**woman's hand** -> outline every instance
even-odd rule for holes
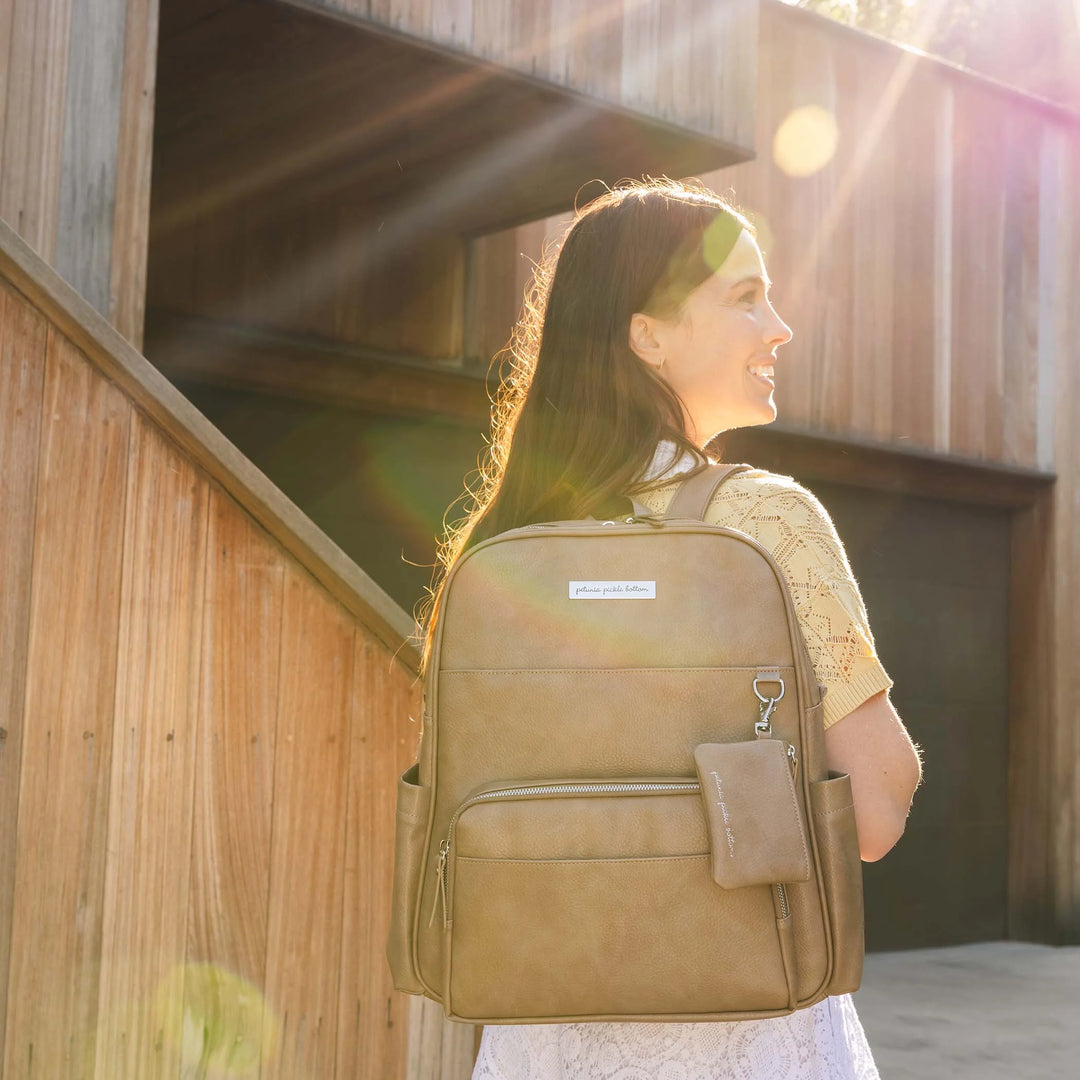
[[[876,694],[827,729],[825,735],[828,766],[832,771],[850,774],[861,858],[865,861],[878,861],[895,845],[904,831],[914,792],[921,780],[921,762],[919,754],[885,690]]]

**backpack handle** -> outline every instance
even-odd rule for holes
[[[715,492],[725,480],[739,472],[752,470],[753,466],[745,464],[708,464],[700,467],[686,476],[682,481],[664,515],[666,519],[687,518],[702,520]]]

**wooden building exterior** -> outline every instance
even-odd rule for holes
[[[1069,112],[770,0],[616,0],[612,3],[186,0],[15,0],[0,13],[0,218],[0,785],[0,1077],[228,1076],[466,1078],[477,1033],[392,990],[384,959],[397,775],[415,758],[420,700],[410,610],[428,576],[432,537],[480,449],[487,422],[485,375],[516,314],[531,258],[589,179],[698,174],[755,215],[780,311],[796,332],[777,364],[779,423],[731,435],[725,455],[797,476],[823,497],[849,547],[901,713],[927,748],[929,777],[902,845],[866,875],[877,948],[998,936],[1080,942],[1080,629],[1072,610],[1080,576],[1079,409],[1080,120]],[[835,152],[807,176],[783,170],[777,133],[808,118],[836,135]],[[923,938],[889,936],[894,925],[921,926]]]

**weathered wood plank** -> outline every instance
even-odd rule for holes
[[[139,350],[142,346],[147,280],[154,94],[155,90],[159,0],[127,0],[117,163],[108,319]]]
[[[1080,352],[1075,331],[1065,319],[1058,322],[1055,350],[1059,358],[1057,431],[1060,480],[1056,488],[1055,571],[1056,620],[1054,625],[1056,706],[1053,712],[1052,763],[1049,775],[1053,833],[1050,846],[1054,892],[1054,922],[1060,942],[1080,944],[1080,736],[1076,719],[1080,712],[1080,670],[1075,660],[1080,641],[1080,611],[1073,601],[1080,589],[1080,528],[1076,528],[1080,493],[1080,458],[1075,447],[1080,427]],[[1061,194],[1069,193],[1058,204],[1059,255],[1062,287],[1070,302],[1080,288],[1080,216],[1074,195],[1080,185],[1080,140],[1073,138],[1061,150],[1060,166]]]
[[[138,342],[145,283],[149,205],[149,164],[153,110],[153,72],[157,46],[156,23],[158,0],[8,0],[0,14],[0,214],[104,315],[117,319],[120,330]]]
[[[897,442],[929,449],[934,447],[935,293],[935,128],[938,88],[915,72],[899,100],[894,121],[895,161],[917,162],[916,168],[904,168],[894,191],[895,207],[895,283],[892,337],[894,359],[892,375],[892,433]]]
[[[955,118],[955,142],[953,264],[955,269],[953,294],[951,364],[951,450],[968,457],[984,457],[986,452],[985,425],[989,372],[986,361],[991,344],[987,303],[990,287],[986,263],[990,255],[990,242],[987,235],[995,225],[986,219],[983,140],[986,136],[986,126],[976,101],[968,88],[957,88],[954,98]]]
[[[274,784],[265,996],[281,1030],[279,1052],[262,1066],[262,1080],[318,1080],[335,1075],[345,847],[350,715],[353,695],[352,621],[299,569],[289,565],[285,579]]]
[[[59,199],[59,222],[52,264],[98,310],[107,315],[110,305],[111,263],[116,190],[124,48],[124,28],[127,0],[95,0],[94,4],[74,3],[71,9],[70,36],[64,100]]]
[[[48,335],[38,486],[18,823],[7,1029],[4,1050],[5,1075],[42,1079],[91,1073],[99,997],[107,820],[123,538],[123,508],[125,496],[130,402],[53,329]]]
[[[44,259],[52,261],[57,236],[65,90],[67,74],[72,0],[43,0],[16,3],[10,16],[8,40],[4,140],[0,154],[0,217],[9,222]]]
[[[0,506],[4,507],[0,520],[0,667],[0,1063],[3,1055],[12,923],[24,703],[27,675],[27,651],[31,593],[35,511],[47,326],[42,318],[19,294],[0,283]]]
[[[396,788],[389,783],[417,759],[422,710],[420,682],[403,671],[389,652],[359,630],[355,634],[345,867],[337,1057],[338,1076],[367,1080],[405,1076],[408,1008],[407,996],[394,991],[385,955],[390,916],[390,883],[384,870],[394,864]]]
[[[856,431],[863,419],[854,415],[853,399],[857,367],[863,363],[863,357],[855,355],[852,340],[857,249],[855,219],[851,199],[851,185],[858,166],[861,131],[854,106],[857,96],[857,78],[854,66],[841,60],[832,70],[834,83],[830,110],[835,121],[838,133],[836,152],[821,171],[821,183],[827,194],[827,206],[822,226],[831,230],[818,250],[823,272],[814,318],[822,324],[823,346],[818,377],[812,381],[816,392],[811,415],[816,426],[832,428],[842,425]],[[781,362],[789,358],[790,349],[786,345],[780,352]]]
[[[884,68],[874,57],[859,57],[856,137],[860,140],[861,168],[855,180],[853,195],[857,238],[856,243],[855,303],[856,321],[856,413],[866,433],[885,442],[893,433],[893,339],[895,288],[895,195],[897,151],[892,125],[898,80],[903,79],[904,58],[900,57]]]
[[[1007,933],[1017,940],[1054,940],[1053,827],[1051,783],[1055,710],[1058,706],[1055,680],[1059,678],[1054,606],[1055,578],[1054,539],[1056,514],[1054,493],[1048,491],[1035,505],[1014,515],[1011,528],[1011,554],[1014,565],[1025,567],[1023,573],[1014,573],[1010,579],[1009,690],[1009,824]]]
[[[954,276],[953,264],[955,145],[955,102],[951,83],[940,87],[934,121],[935,150],[933,218],[934,256],[933,270],[934,290],[934,327],[933,350],[934,382],[933,396],[934,450],[947,453],[952,445],[952,336]]]
[[[1015,112],[1005,117],[1006,144],[1012,148],[1002,164],[1005,189],[1003,240],[1002,350],[1004,370],[1003,401],[1002,459],[1011,462],[1037,461],[1039,276],[1039,149],[1041,131]]]
[[[112,745],[107,848],[93,853],[105,863],[100,1019],[96,1047],[96,1076],[165,1076],[178,1074],[184,1044],[190,1036],[176,973],[186,954],[192,811],[192,784],[196,747],[206,556],[209,481],[148,422],[136,413],[130,437],[115,713]]]
[[[460,1080],[470,1076],[478,1047],[475,1033],[483,1029],[468,1024],[446,1020],[440,1005],[431,999],[413,996],[409,1003],[409,1046],[404,1080]]]
[[[226,493],[211,484],[197,748],[196,752],[187,952],[188,976],[184,984],[184,1015],[207,1034],[201,1046],[209,1061],[252,1063],[276,1053],[273,1017],[264,1014],[260,993],[266,979],[270,852],[282,610],[286,557]],[[243,993],[251,993],[248,1009],[240,1008]],[[216,987],[222,1000],[216,1004],[210,990]]]

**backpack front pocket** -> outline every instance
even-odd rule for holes
[[[447,936],[444,1003],[448,1015],[475,1022],[555,1022],[575,1019],[686,1018],[747,1011],[789,1011],[791,989],[778,935],[776,889],[766,885],[724,891],[712,880],[706,821],[697,778],[637,778],[626,780],[566,780],[508,786],[475,794],[454,813],[444,845],[444,924]],[[702,1013],[701,1001],[713,1003],[710,1013]]]

